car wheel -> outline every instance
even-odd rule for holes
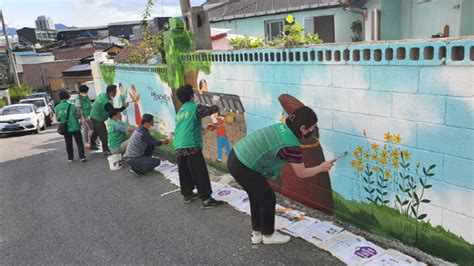
[[[45,123],[47,127],[50,127],[52,124],[52,118],[51,114],[47,116],[45,120]]]
[[[38,134],[40,129],[39,125],[39,121],[37,121],[36,129],[32,132],[34,132],[34,134]]]

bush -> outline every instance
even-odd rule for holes
[[[20,100],[26,97],[27,95],[32,93],[33,91],[33,89],[27,86],[21,85],[17,86],[14,86],[9,89],[11,101],[13,103],[18,103],[19,101]]]
[[[6,104],[5,100],[1,99],[0,100],[0,108],[4,107]]]

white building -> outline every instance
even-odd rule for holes
[[[43,16],[39,16],[35,22],[36,23],[36,27],[37,29],[48,30],[55,30],[55,26],[53,20],[49,17],[42,15]]]

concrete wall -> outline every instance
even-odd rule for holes
[[[304,26],[304,18],[308,17],[332,15],[335,15],[335,38],[336,42],[350,42],[351,40],[352,32],[350,28],[351,24],[358,19],[362,19],[360,15],[345,11],[340,8],[331,8],[327,9],[311,10],[309,11],[284,13],[275,15],[271,15],[241,19],[217,22],[211,22],[211,28],[215,28],[232,29],[231,34],[245,35],[264,38],[265,34],[264,22],[270,20],[285,19],[287,15],[292,14],[295,18],[296,22]]]
[[[290,94],[312,108],[317,113],[321,144],[326,160],[348,151],[350,155],[337,161],[336,166],[330,173],[330,181],[334,198],[334,213],[339,218],[387,237],[399,239],[437,256],[456,261],[457,253],[472,257],[472,249],[474,242],[474,175],[474,85],[473,39],[445,39],[436,41],[379,43],[350,45],[325,45],[287,50],[275,49],[214,52],[211,57],[212,64],[210,74],[198,73],[196,84],[205,79],[208,93],[222,93],[238,96],[245,110],[242,118],[236,117],[236,126],[244,127],[238,132],[249,134],[264,127],[282,121],[283,109],[278,101],[280,94]],[[156,128],[165,133],[173,130],[174,112],[171,103],[172,94],[168,86],[161,82],[158,74],[163,67],[117,65],[114,82],[130,92],[133,84],[143,100],[138,107],[130,106],[127,110],[128,121],[133,123],[136,110],[153,113],[161,121]],[[367,185],[363,171],[356,168],[358,161],[385,169],[386,181],[386,203],[370,203],[365,188],[376,188],[378,184]],[[414,217],[410,209],[405,213],[395,201],[396,196],[414,202],[398,186],[407,184],[397,175],[401,173],[425,180],[412,190],[425,199],[418,209],[418,217]],[[357,149],[370,150],[377,144],[380,150],[403,151],[405,158],[411,165],[402,171],[394,159],[388,164],[375,160],[362,158]],[[290,186],[304,188],[292,194],[316,193],[319,183],[293,177]],[[209,159],[215,160],[216,149],[214,135],[206,136],[204,151]],[[185,56],[183,60],[206,60],[204,56]],[[425,179],[422,169],[432,166],[430,176]],[[387,139],[387,134],[401,137],[400,143],[392,138]],[[212,120],[205,118],[202,123],[207,124]],[[238,140],[231,137],[231,146]]]

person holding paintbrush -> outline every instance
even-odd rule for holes
[[[266,179],[276,179],[279,175],[282,168],[288,162],[297,176],[301,178],[308,178],[323,172],[328,172],[333,166],[336,159],[325,161],[319,165],[306,168],[303,159],[303,152],[300,146],[307,139],[312,138],[317,126],[317,116],[311,108],[305,106],[301,106],[288,116],[283,123],[278,123],[256,131],[237,142],[230,153],[228,161],[228,169],[231,174],[247,193],[250,201],[252,228],[252,235],[251,240],[252,244],[279,244],[286,243],[290,240],[289,236],[280,234],[274,230],[275,224],[275,210],[276,200],[274,192],[268,183]]]

